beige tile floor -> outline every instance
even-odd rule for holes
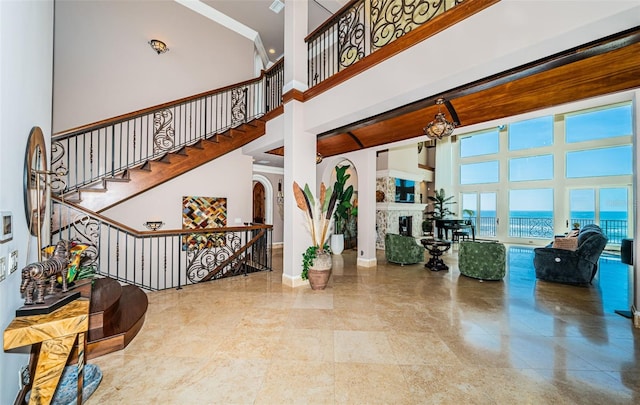
[[[626,292],[605,291],[613,285],[604,279],[587,288],[536,282],[528,257],[510,257],[508,273],[503,282],[482,282],[459,275],[455,250],[444,257],[451,271],[435,273],[424,269],[423,264],[400,266],[387,264],[381,251],[375,268],[356,268],[353,250],[335,258],[332,279],[325,291],[312,291],[307,287],[292,289],[281,284],[281,251],[275,250],[274,271],[149,294],[149,308],[143,329],[126,349],[90,361],[100,366],[105,377],[88,404],[567,404],[640,404],[640,331],[632,329],[631,321],[613,313],[612,306],[626,303]],[[626,282],[624,271],[616,270],[618,276]]]

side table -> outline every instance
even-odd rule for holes
[[[4,351],[28,345],[41,344],[38,357],[29,404],[49,404],[53,396],[66,363],[76,341],[78,348],[78,405],[82,402],[83,375],[85,335],[88,330],[89,312],[89,300],[81,298],[71,302],[49,314],[16,317],[4,331]]]
[[[448,266],[444,263],[441,257],[443,253],[449,250],[451,246],[451,242],[447,240],[437,239],[422,239],[421,242],[426,250],[428,251],[431,257],[424,267],[431,269],[429,270],[434,271],[448,270]]]

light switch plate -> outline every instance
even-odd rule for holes
[[[7,272],[6,261],[6,257],[0,257],[0,282],[4,280],[6,277]]]
[[[9,263],[10,274],[14,272],[18,269],[18,250],[14,250],[12,253],[11,251]]]

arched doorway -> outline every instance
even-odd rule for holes
[[[261,182],[255,182],[253,188],[253,209],[252,222],[254,223],[265,224],[265,189]]]
[[[253,182],[253,189],[252,222],[256,216],[256,186],[261,184],[262,188],[263,197],[258,200],[262,202],[262,215],[257,215],[263,218],[263,224],[273,224],[273,204],[274,194],[273,187],[270,180],[265,175],[254,173],[252,178]]]

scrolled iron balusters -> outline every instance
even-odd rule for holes
[[[339,19],[339,41],[338,45],[339,65],[339,71],[350,66],[361,59],[365,56],[365,31],[364,8],[364,2],[359,2],[349,9],[347,13]]]
[[[51,144],[51,161],[52,159],[51,167],[52,173],[50,177],[50,187],[52,192],[58,194],[63,194],[67,189],[66,177],[68,174],[68,169],[65,165],[64,158],[66,154],[64,144],[60,141],[53,141]]]
[[[187,276],[190,282],[195,283],[205,280],[218,279],[239,274],[239,266],[244,260],[243,256],[234,259],[228,263],[214,274],[209,274],[214,271],[222,264],[229,259],[239,250],[243,247],[243,242],[241,236],[230,232],[222,236],[216,233],[212,234],[199,234],[199,238],[198,243],[190,244],[187,250]]]
[[[168,151],[172,149],[175,143],[174,130],[172,126],[173,120],[173,115],[170,109],[166,109],[154,113],[153,125],[154,129],[153,139],[154,145],[154,153],[158,151]]]
[[[99,255],[100,233],[100,222],[97,220],[83,213],[78,213],[74,218],[70,219],[67,232],[69,236],[67,237],[70,241],[87,245],[88,247],[84,252],[82,265],[87,266],[96,262]]]
[[[231,126],[234,127],[242,123],[246,122],[246,112],[247,96],[248,88],[236,88],[231,91]]]

